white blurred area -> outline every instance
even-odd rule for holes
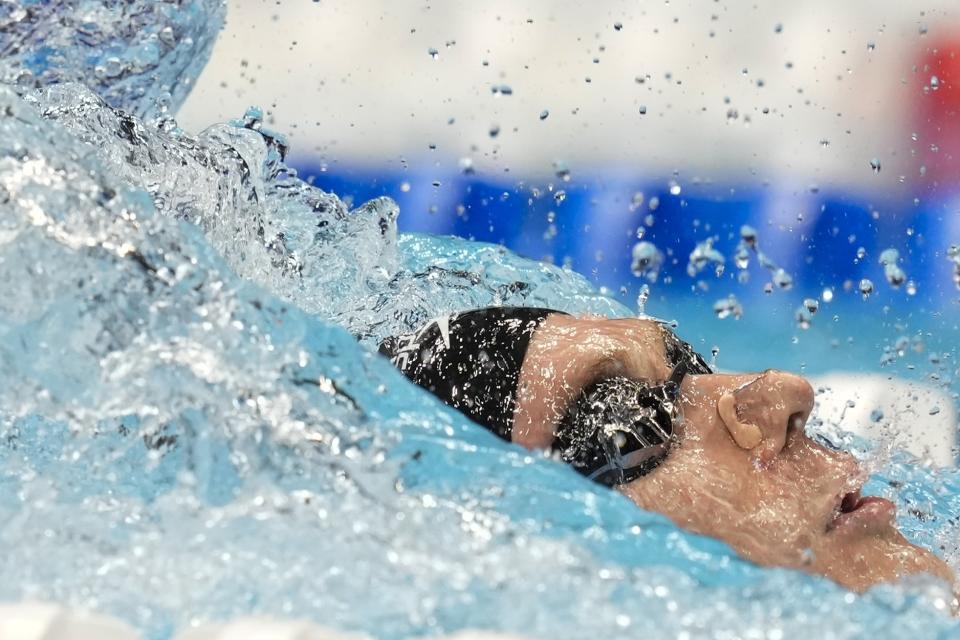
[[[273,128],[289,135],[295,158],[312,157],[330,167],[431,167],[451,172],[462,158],[470,158],[477,169],[517,180],[552,176],[559,164],[576,174],[635,176],[745,184],[775,183],[782,188],[839,185],[848,190],[897,189],[911,182],[919,167],[911,159],[919,142],[912,139],[916,117],[911,106],[918,92],[929,90],[930,72],[919,63],[939,34],[960,32],[960,4],[955,0],[674,1],[489,0],[484,2],[387,0],[301,0],[294,2],[229,0],[227,25],[195,90],[178,116],[183,127],[194,132],[214,122],[240,116],[250,104],[264,107]],[[491,92],[502,84],[511,87],[511,96]],[[870,168],[874,157],[883,163],[879,174]]]
[[[923,462],[943,467],[956,465],[958,415],[955,400],[943,389],[927,384],[876,374],[871,375],[838,373],[814,377],[811,382],[816,390],[816,404],[814,415],[821,420],[862,437],[907,451]]]

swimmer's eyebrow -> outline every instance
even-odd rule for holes
[[[660,321],[652,319],[646,318],[642,320],[644,326],[652,328],[654,333],[659,339],[662,346],[662,352],[656,354],[657,358],[651,358],[652,361],[660,360],[663,366],[663,371],[650,372],[654,374],[645,378],[648,382],[661,381],[667,378],[675,365],[670,356],[670,350],[671,342],[677,339],[676,335]]]

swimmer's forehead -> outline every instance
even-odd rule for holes
[[[552,334],[561,344],[565,342],[586,346],[591,345],[601,350],[607,347],[615,348],[627,345],[634,372],[641,377],[660,379],[670,375],[673,367],[678,345],[686,345],[661,321],[649,318],[611,318],[596,316],[568,316],[554,315],[548,324],[552,330],[543,333]]]
[[[676,334],[668,321],[652,318],[625,318],[607,321],[619,326],[641,346],[650,360],[649,364],[653,370],[651,374],[669,374],[679,361],[687,360],[694,364],[693,371],[703,372],[706,365],[699,353],[688,343]]]
[[[609,335],[620,335],[639,340],[648,341],[652,344],[666,344],[681,340],[670,328],[666,321],[650,318],[610,318],[599,316],[558,316],[552,317],[554,327],[565,333],[579,334],[580,338],[587,339]]]

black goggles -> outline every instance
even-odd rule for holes
[[[623,484],[650,472],[665,459],[674,441],[675,425],[680,415],[678,401],[681,383],[687,374],[708,374],[712,370],[694,348],[664,328],[667,359],[672,368],[670,378],[659,384],[652,384],[623,377],[613,377],[600,380],[583,389],[559,425],[553,446],[563,460],[590,479],[608,486]]]

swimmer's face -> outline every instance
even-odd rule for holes
[[[677,444],[666,459],[651,473],[619,488],[642,508],[662,513],[686,529],[723,540],[744,558],[760,564],[795,568],[825,576],[848,588],[861,591],[877,583],[894,580],[908,574],[929,573],[951,582],[954,577],[948,566],[930,552],[908,542],[896,528],[893,502],[880,498],[861,496],[859,490],[866,478],[855,459],[847,453],[826,448],[807,436],[804,427],[813,407],[813,390],[805,379],[785,372],[770,370],[763,373],[688,375],[681,386],[682,419],[676,426]],[[535,335],[522,370],[513,440],[529,446],[548,446],[553,434],[540,425],[555,424],[578,387],[598,375],[618,374],[653,381],[665,380],[671,370],[664,344],[663,330],[654,322],[551,316]]]

